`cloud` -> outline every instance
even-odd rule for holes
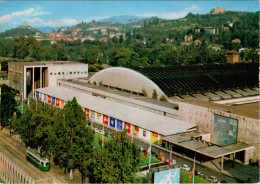
[[[30,19],[32,18],[28,19],[30,18],[24,18],[23,21],[26,21],[30,26],[35,27],[54,27],[67,26],[71,26],[79,23],[81,21],[79,21],[75,19],[69,19],[71,18],[63,19],[58,19],[51,21],[46,21],[40,18],[36,18]]]
[[[152,13],[137,15],[139,16],[147,18],[152,17],[156,17],[156,16],[163,19],[176,19],[184,17],[190,12],[195,12],[200,10],[200,7],[196,5],[192,5],[192,6],[186,8],[181,11],[177,12],[173,12],[161,13]]]
[[[49,14],[51,13],[47,12],[41,11],[41,7],[36,7],[38,8],[30,8],[23,11],[17,11],[10,14],[7,14],[0,17],[0,23],[8,23],[6,22],[11,23],[9,22],[19,19],[17,20],[22,19],[28,17],[36,17],[36,16]]]

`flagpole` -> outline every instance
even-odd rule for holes
[[[151,163],[151,154],[152,150],[151,143],[150,144],[150,154],[149,165],[149,169],[150,171]]]
[[[103,149],[104,139],[104,125],[103,123],[103,128],[102,141],[102,147]]]
[[[23,94],[22,96],[22,115],[23,113]]]
[[[195,159],[196,153],[194,156],[194,160],[193,169],[194,167],[193,174],[193,184],[194,184],[194,179],[195,167]]]

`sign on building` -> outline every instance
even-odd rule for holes
[[[154,174],[154,183],[157,184],[164,184],[168,183],[169,184],[173,184],[180,183],[180,168],[175,168],[177,169],[172,169],[164,171],[156,172]]]

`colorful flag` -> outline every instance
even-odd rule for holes
[[[48,99],[48,103],[51,103],[51,96],[48,96],[47,99]]]
[[[171,157],[172,153],[170,152],[168,164],[169,166],[171,162]]]
[[[55,97],[51,97],[51,103],[55,105]]]
[[[103,123],[106,125],[108,125],[108,116],[104,115],[103,116]]]
[[[89,109],[85,109],[85,112],[86,118],[89,118]]]
[[[39,97],[39,92],[37,90],[35,93],[36,98],[38,99]]]
[[[131,134],[131,124],[127,123],[124,123],[124,129],[127,129],[127,133]]]
[[[60,107],[59,106],[60,104],[60,100],[56,98],[56,106]]]
[[[143,155],[144,155],[144,158],[149,150],[150,146],[150,145],[149,145],[147,149]]]
[[[60,106],[63,110],[64,106],[64,100],[60,100]]]
[[[191,176],[192,176],[194,171],[194,167],[193,167],[189,174],[189,182],[190,184]]]
[[[90,111],[90,119],[95,120],[95,112],[94,111]]]
[[[115,118],[111,118],[110,116],[109,121],[109,126],[115,128]]]
[[[121,120],[117,120],[117,129],[122,131],[123,129],[123,122]]]

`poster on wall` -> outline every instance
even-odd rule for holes
[[[44,95],[44,102],[47,102],[47,97],[48,96]]]
[[[115,128],[115,118],[111,118],[110,116],[109,121],[109,126]]]
[[[153,132],[151,132],[151,134],[150,141],[154,143],[158,143],[158,134]]]
[[[123,129],[123,122],[121,120],[117,120],[117,129],[122,131]]]
[[[90,119],[95,120],[95,112],[94,111],[90,111]]]
[[[157,184],[161,183],[163,184],[170,183],[168,184],[180,183],[180,168],[175,168],[177,169],[173,169],[157,172],[154,173],[154,183],[159,183]]]
[[[106,125],[108,125],[108,116],[107,115],[103,115],[103,123]]]
[[[55,97],[51,97],[51,103],[55,105]]]

